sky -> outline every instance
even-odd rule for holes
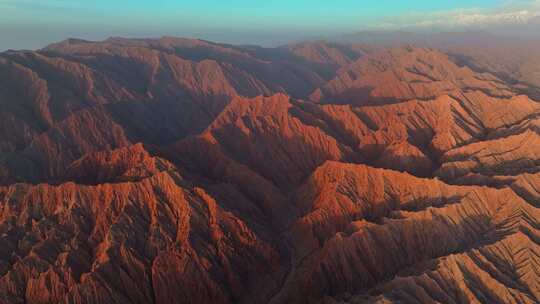
[[[389,30],[434,31],[487,29],[524,24],[540,16],[540,0],[455,0],[451,1],[421,0],[412,1],[392,0],[191,0],[148,0],[0,0],[0,50],[13,49],[36,49],[69,38],[100,40],[110,37],[148,37],[177,36],[197,38],[229,43],[246,44],[276,45],[296,40],[351,33],[367,30]]]

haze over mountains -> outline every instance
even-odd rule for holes
[[[456,33],[432,36],[365,33],[332,41],[310,41],[273,48],[228,45],[182,38],[138,39],[113,38],[98,42],[70,39],[36,51],[9,51],[0,53],[0,293],[0,303],[540,303],[540,60],[537,41],[506,38],[519,44],[484,33]]]

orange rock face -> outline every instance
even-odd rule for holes
[[[320,42],[306,42],[278,48],[240,47],[195,40],[166,37],[157,40],[112,38],[102,42],[68,40],[35,52],[0,52],[0,220],[0,303],[507,303],[540,303],[540,106],[525,83],[508,81],[498,64],[473,56],[460,60],[439,50],[411,47],[388,48]]]

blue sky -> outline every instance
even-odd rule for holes
[[[471,15],[473,24],[481,15],[485,17],[482,22],[486,22],[486,16],[528,9],[538,4],[539,0],[456,0],[452,1],[352,0],[268,0],[264,1],[226,0],[155,0],[151,1],[133,0],[0,0],[0,49],[38,48],[50,43],[70,37],[93,39],[101,39],[111,36],[142,37],[168,35],[196,37],[234,43],[251,43],[274,44],[285,40],[303,37],[331,35],[339,33],[350,33],[366,29],[390,28],[395,29],[411,27],[418,24],[429,25],[437,24],[442,27],[441,20],[445,18],[446,26],[451,26],[454,18],[456,23],[467,21]]]

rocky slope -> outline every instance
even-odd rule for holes
[[[165,37],[157,40],[112,38],[100,43],[71,39],[34,52],[4,52],[0,57],[0,196],[0,303],[540,303],[540,158],[540,105],[530,93],[534,87],[491,69],[479,69],[487,63],[438,50],[410,46],[387,48],[379,46],[309,42],[274,48],[224,45],[204,41]]]

